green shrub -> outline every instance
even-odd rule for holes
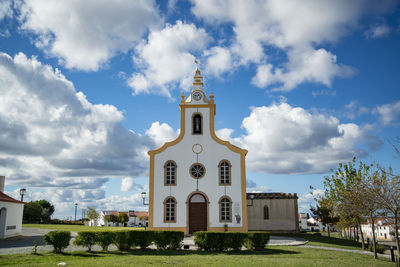
[[[119,230],[121,231],[114,231],[112,235],[112,243],[117,246],[118,250],[123,251],[125,251],[129,249],[130,247],[130,234],[128,234],[132,231],[123,230]]]
[[[376,245],[376,249],[377,253],[384,254],[385,249],[384,246],[377,244]],[[373,241],[372,243],[369,247],[369,249],[372,253],[373,251]]]
[[[83,246],[87,247],[89,252],[90,252],[93,245],[95,245],[96,241],[96,235],[94,231],[80,231],[75,239],[73,243],[74,245]]]
[[[247,239],[245,245],[249,250],[263,250],[268,242],[270,237],[268,232],[249,232],[247,235]]]
[[[155,231],[148,230],[146,231],[131,231],[130,238],[131,240],[132,238],[133,245],[138,246],[142,249],[146,249],[153,241],[154,239]]]
[[[158,249],[165,249],[169,248],[174,249],[180,249],[182,245],[182,241],[184,237],[184,232],[180,231],[155,231],[153,236],[154,242],[156,245]]]
[[[111,245],[113,241],[113,232],[111,231],[98,231],[96,232],[95,233],[95,240],[97,245],[101,246],[103,251],[107,251],[110,244]]]
[[[234,250],[240,250],[245,242],[247,237],[247,233],[237,232],[211,232],[201,231],[195,233],[195,243],[199,249],[207,251],[223,251],[231,249]]]
[[[55,230],[57,231],[52,231],[48,233],[43,237],[43,241],[47,244],[53,246],[55,252],[60,254],[63,250],[63,249],[67,248],[69,244],[71,239],[71,235],[70,231],[65,231]]]

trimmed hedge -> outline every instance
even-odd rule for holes
[[[52,245],[54,249],[54,252],[58,253],[62,253],[63,249],[67,248],[69,244],[71,239],[71,235],[70,231],[65,231],[55,230],[57,231],[52,231],[43,236],[43,240],[45,244]]]
[[[176,250],[181,248],[182,244],[182,241],[184,237],[184,233],[181,231],[155,231],[154,234],[154,242],[158,249],[167,249],[167,248]]]
[[[135,247],[139,247],[142,249],[146,249],[154,240],[154,235],[155,231],[149,230],[145,231],[130,231],[129,237],[132,241],[132,243]]]
[[[96,231],[95,234],[95,243],[100,246],[101,246],[103,251],[107,251],[110,244],[111,245],[113,241],[113,232],[111,231]]]
[[[249,233],[237,232],[213,232],[202,231],[194,233],[195,243],[200,250],[211,251],[240,250],[244,244],[247,248],[251,250],[259,250],[263,249],[269,240],[269,233],[265,232],[253,232]]]
[[[89,252],[90,252],[93,245],[95,245],[96,241],[96,233],[93,231],[80,231],[75,239],[73,243],[75,245],[87,247]]]
[[[132,244],[130,236],[130,232],[134,232],[135,231],[121,230],[120,231],[116,231],[112,232],[112,242],[116,247],[117,245],[118,250],[123,251],[124,251],[128,250],[131,246]]]
[[[250,249],[251,250],[263,250],[267,244],[269,240],[270,236],[268,232],[249,232],[247,235],[247,239],[245,244],[246,248]]]

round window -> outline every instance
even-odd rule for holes
[[[203,177],[205,173],[205,168],[202,164],[196,163],[192,165],[190,169],[190,173],[192,177],[198,179]]]

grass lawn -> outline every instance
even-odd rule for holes
[[[342,266],[394,266],[389,260],[385,259],[374,260],[372,256],[358,254],[345,252],[331,251],[289,246],[278,246],[276,247],[271,247],[264,251],[260,252],[253,252],[247,251],[223,253],[213,253],[194,251],[155,251],[151,250],[126,252],[121,253],[116,251],[110,252],[76,252],[59,255],[52,253],[45,253],[38,255],[0,255],[0,266],[56,266],[59,262],[64,262],[69,266],[137,266],[232,266]]]
[[[353,241],[344,239],[339,237],[340,236],[336,233],[334,234],[329,238],[328,239],[327,234],[321,233],[321,235],[317,233],[301,233],[297,234],[276,234],[278,235],[286,236],[291,237],[297,237],[305,239],[310,241],[305,245],[319,246],[332,247],[340,248],[351,249],[361,250],[361,243],[358,243],[358,244]]]
[[[33,228],[48,229],[57,230],[74,231],[78,232],[79,231],[92,231],[111,230],[144,230],[144,228],[142,227],[101,227],[93,226],[93,227],[81,225],[73,225],[43,224],[23,224],[22,227],[27,228]]]

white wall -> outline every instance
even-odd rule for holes
[[[0,238],[5,238],[14,235],[20,234],[22,229],[22,223],[23,209],[24,205],[23,204],[1,201],[0,202],[1,217],[3,217],[3,213],[5,208],[6,210],[6,214],[5,225],[2,230],[1,228],[0,231]],[[14,228],[15,225],[15,229],[6,229],[9,228]]]

